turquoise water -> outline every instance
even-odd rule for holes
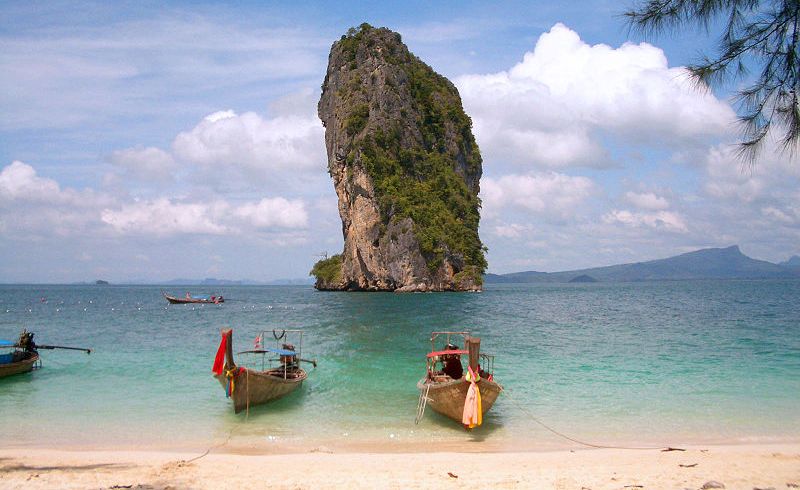
[[[39,343],[93,347],[94,352],[42,351],[43,369],[0,380],[0,440],[3,446],[121,447],[197,449],[232,438],[227,448],[260,451],[318,448],[442,449],[509,450],[575,446],[540,427],[532,416],[573,437],[594,443],[675,445],[692,443],[797,441],[800,434],[800,281],[698,281],[619,284],[489,285],[482,294],[320,293],[309,287],[227,287],[215,290],[191,289],[195,293],[220,293],[230,300],[222,305],[167,305],[158,286],[0,286],[0,338],[15,339],[22,327],[35,332]],[[482,351],[496,354],[495,377],[506,389],[479,429],[471,433],[429,410],[421,424],[413,424],[418,395],[415,384],[422,375],[431,330],[467,329],[482,338]],[[233,326],[235,351],[250,349],[257,332],[279,328],[303,328],[305,356],[319,361],[302,388],[286,398],[236,416],[210,371],[222,326]]]

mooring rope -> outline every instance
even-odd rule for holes
[[[249,407],[250,403],[249,390],[249,369],[246,369],[246,379],[245,381],[246,385],[245,390],[246,388],[246,410],[245,421],[246,423],[249,419]]]
[[[212,449],[218,448],[228,444],[237,428],[235,425],[229,432],[225,440],[221,443],[213,445],[206,449],[204,453],[191,459],[182,461],[182,463],[187,464],[193,462],[202,458],[208,455]]]
[[[543,422],[538,418],[526,407],[518,402],[513,397],[509,397],[510,392],[507,388],[502,391],[506,393],[506,398],[508,398],[524,412],[535,422],[547,430],[556,435],[572,442],[585,446],[594,448],[611,449],[642,450],[676,450],[675,448],[660,446],[637,447],[617,446],[590,443],[576,439],[556,430]]]
[[[223,446],[227,444],[231,439],[238,426],[234,426],[229,432],[225,440],[221,443],[213,445],[206,449],[204,453],[188,460],[183,461],[184,465],[200,459],[208,455],[212,449],[215,449]],[[246,370],[245,388],[246,392],[246,409],[245,422],[247,422],[249,418],[249,370]]]

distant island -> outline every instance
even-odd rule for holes
[[[800,257],[794,256],[785,262],[778,264],[750,258],[742,253],[737,245],[725,248],[711,248],[699,250],[664,259],[594,268],[550,273],[531,271],[502,274],[486,274],[485,283],[529,283],[616,282],[686,280],[713,279],[758,279],[793,278],[800,279]]]
[[[283,285],[308,285],[313,284],[313,280],[310,278],[279,279],[264,281],[248,280],[250,279],[235,280],[211,278],[198,279],[184,278],[179,278],[166,281],[160,281],[155,283],[162,285],[190,285],[213,286],[244,286]],[[143,282],[142,283],[152,284],[152,282]]]
[[[95,284],[98,285],[109,285],[109,282],[104,280],[96,280]]]

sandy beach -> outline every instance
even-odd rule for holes
[[[267,488],[285,489],[324,488],[543,488],[584,490],[640,488],[661,489],[698,489],[710,482],[719,482],[729,489],[799,488],[800,482],[800,444],[690,447],[682,451],[604,449],[545,452],[479,453],[440,452],[392,453],[332,453],[322,448],[299,454],[259,454],[256,450],[243,454],[214,451],[198,459],[198,453],[57,450],[51,449],[0,449],[0,488],[157,489],[202,489]]]

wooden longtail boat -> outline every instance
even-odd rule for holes
[[[38,353],[34,351],[16,350],[6,354],[0,354],[0,378],[17,374],[29,372],[37,366],[40,360]]]
[[[215,295],[209,296],[193,296],[187,293],[185,297],[178,297],[169,295],[165,293],[162,293],[167,301],[171,304],[205,303],[210,304],[215,304],[224,303],[224,297]]]
[[[260,348],[261,340],[265,336],[263,331],[256,339],[256,349],[237,353],[260,355],[261,370],[236,365],[233,356],[232,329],[221,330],[222,337],[212,372],[224,389],[227,396],[232,399],[234,412],[238,413],[252,406],[259,405],[282,397],[299,388],[308,375],[306,371],[298,366],[300,361],[311,362],[316,367],[316,361],[307,361],[300,358],[302,346],[302,330],[283,330],[280,335],[273,331],[276,342],[276,348]],[[300,338],[299,348],[295,350],[294,345],[286,342],[287,334],[294,334]],[[277,367],[266,368],[265,363],[277,361]],[[266,359],[267,354],[278,355],[278,359]]]
[[[424,414],[425,406],[430,406],[433,410],[471,428],[481,423],[482,417],[493,405],[503,388],[493,379],[494,356],[480,353],[480,338],[470,336],[469,332],[433,332],[431,338],[431,350],[426,357],[426,374],[417,384],[420,394],[416,421],[418,424]],[[466,424],[465,404],[472,381],[470,370],[478,374],[475,385],[479,392],[477,407],[481,408],[477,423]],[[461,337],[467,349],[460,349],[450,342],[454,336]],[[461,364],[462,355],[468,355],[468,369],[464,370]],[[436,340],[445,341],[444,347],[436,348]]]
[[[38,349],[57,349],[80,350],[91,353],[90,349],[61,346],[41,345],[37,345],[33,340],[34,334],[24,329],[20,335],[19,340],[15,343],[3,340],[0,340],[0,348],[5,348],[14,349],[9,352],[0,353],[0,378],[17,374],[29,372],[36,368],[41,366],[41,362]]]

